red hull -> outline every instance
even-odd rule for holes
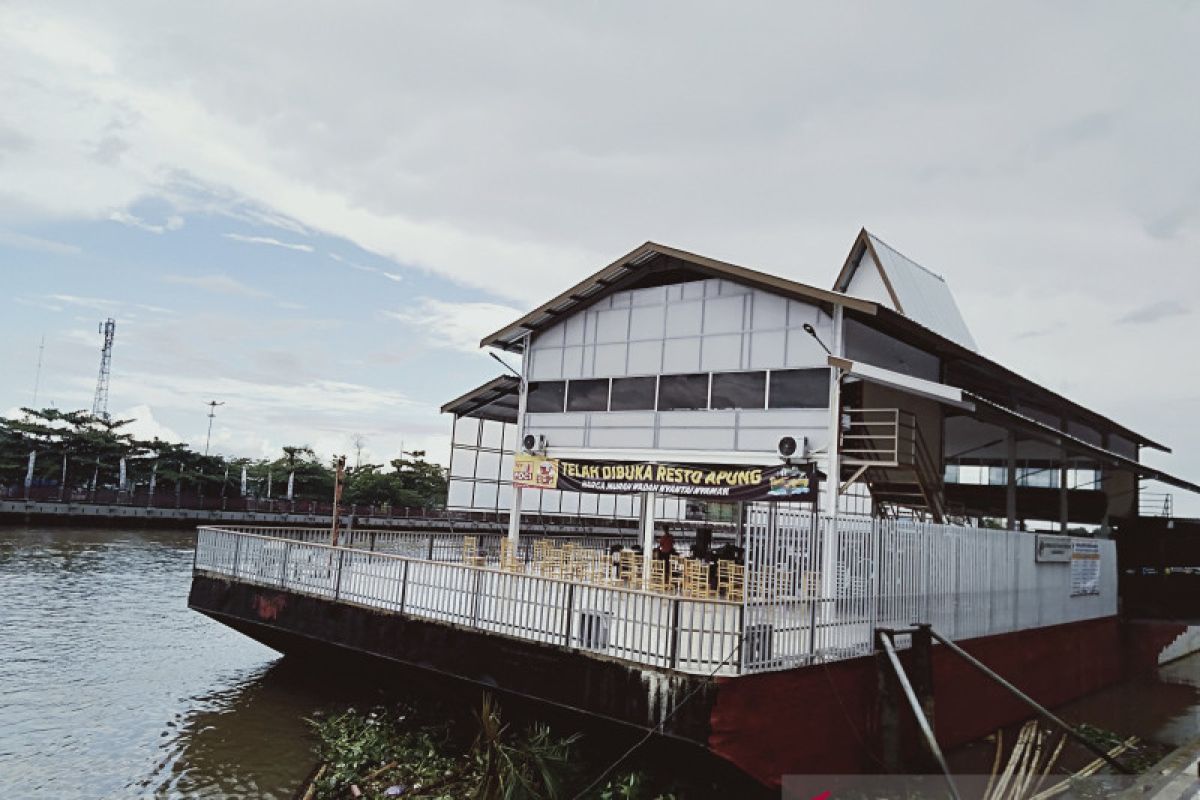
[[[767,785],[778,786],[786,774],[847,774],[881,772],[876,660],[871,656],[781,672],[721,679],[711,714],[709,748]],[[1044,705],[1055,707],[1156,666],[1158,654],[1186,628],[1181,625],[1124,624],[1112,617],[963,641],[961,646]],[[946,749],[969,742],[1029,716],[1027,707],[942,647],[933,648],[936,728],[939,741]]]

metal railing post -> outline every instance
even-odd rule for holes
[[[680,598],[671,598],[672,605],[670,651],[670,668],[677,669],[680,638]]]
[[[288,554],[291,542],[285,540],[283,550],[280,571],[280,579],[279,584],[281,588],[286,587],[286,573],[288,561]]]
[[[238,572],[238,564],[240,553],[240,545],[242,537],[235,533],[235,549],[232,567],[232,576],[235,578],[239,577]]]
[[[571,642],[571,633],[573,605],[575,583],[567,583],[567,596],[563,642],[564,646],[570,646]]]
[[[478,621],[480,597],[480,591],[483,574],[483,570],[478,568],[474,568],[474,575],[472,605],[470,623],[472,627],[478,627]]]
[[[337,600],[340,598],[340,590],[342,579],[342,573],[344,562],[345,550],[339,549],[338,554],[338,564],[335,579],[335,584],[334,599]]]
[[[435,534],[431,533],[429,534],[428,551],[427,560],[433,561],[434,548],[434,544]]]
[[[401,586],[401,591],[398,612],[403,613],[405,609],[410,562],[406,559],[403,563],[402,579]]]

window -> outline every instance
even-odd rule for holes
[[[608,386],[609,382],[606,378],[596,380],[573,380],[569,382],[567,394],[567,410],[572,412],[579,411],[605,411],[608,407]]]
[[[564,409],[565,381],[552,381],[550,382],[530,382],[528,386],[526,406],[526,411],[530,413],[561,413]]]
[[[664,375],[659,378],[658,411],[705,409],[708,407],[708,392],[709,374]]]
[[[780,370],[770,372],[770,386],[769,407],[773,409],[788,408],[827,408],[829,404],[829,370],[825,368]]]
[[[760,409],[765,407],[766,399],[766,372],[734,372],[732,373],[713,373],[712,380],[711,407],[715,409]]]
[[[610,411],[655,410],[656,388],[657,379],[653,377],[632,377],[630,378],[614,378],[612,382]]]

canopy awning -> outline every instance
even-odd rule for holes
[[[1157,481],[1200,494],[1200,485],[1175,476],[1153,467],[1083,440],[1066,432],[968,391],[963,391],[963,395],[976,404],[974,416],[982,421],[989,421],[1006,428],[1019,429],[1024,434],[1070,452],[1088,457],[1106,465],[1129,470],[1140,477]]]
[[[830,355],[827,362],[830,366],[842,370],[843,374],[888,387],[896,390],[968,411],[975,411],[975,404],[964,398],[963,390],[936,382],[914,377],[898,372],[852,360]]]

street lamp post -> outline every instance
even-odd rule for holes
[[[206,403],[210,408],[209,414],[207,415],[209,420],[208,425],[204,455],[207,457],[209,454],[209,449],[213,420],[215,416],[215,408],[225,404],[224,402],[219,402],[214,400]]]

